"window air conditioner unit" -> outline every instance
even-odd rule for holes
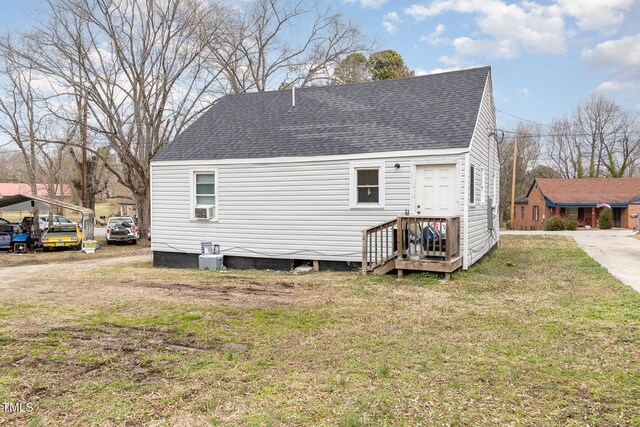
[[[210,219],[213,217],[213,213],[214,209],[213,207],[196,207],[195,210],[195,218],[198,219]]]

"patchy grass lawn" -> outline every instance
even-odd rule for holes
[[[94,259],[100,259],[143,254],[150,253],[150,242],[145,239],[139,239],[136,245],[126,242],[119,242],[109,245],[106,244],[106,239],[98,240],[100,247],[94,254],[87,254],[81,251],[66,248],[49,252],[43,252],[40,248],[34,251],[26,254],[17,254],[6,251],[0,251],[0,265],[4,267],[57,263],[62,263]]]
[[[169,425],[544,425],[583,426],[640,425],[640,295],[618,282],[567,238],[545,236],[505,236],[500,249],[467,272],[455,273],[453,283],[440,284],[438,275],[413,274],[398,282],[393,276],[362,278],[354,273],[318,273],[302,276],[272,272],[210,272],[152,269],[148,264],[94,269],[45,292],[37,289],[4,289],[0,315],[0,402],[30,402],[36,406],[32,413],[0,414],[0,423],[37,425],[138,424]]]

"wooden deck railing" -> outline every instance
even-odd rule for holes
[[[404,215],[362,231],[362,275],[370,273],[383,274],[395,268],[401,269],[413,266],[417,269],[429,271],[428,263],[437,271],[447,271],[447,265],[452,266],[451,271],[460,266],[460,216],[442,217],[431,217],[411,215]]]
[[[394,260],[397,256],[396,236],[397,232],[397,218],[364,230],[362,234],[362,271],[363,275],[385,266]],[[390,267],[388,271],[394,268]]]
[[[398,227],[403,232],[398,234],[398,246],[402,248],[398,255],[399,259],[421,260],[430,259],[437,259],[448,261],[455,257],[459,256],[460,244],[460,217],[458,216],[437,218],[420,216],[400,216],[398,219]]]

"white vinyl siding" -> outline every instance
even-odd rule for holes
[[[489,197],[495,205],[499,200],[499,162],[496,142],[492,134],[495,130],[495,117],[491,81],[488,77],[479,111],[478,117],[469,155],[469,162],[482,171],[482,176],[474,182],[474,191],[476,195],[480,195],[482,201],[486,201]],[[498,229],[499,225],[497,212],[494,208],[494,219],[493,230],[489,230],[487,205],[482,203],[476,203],[467,205],[467,217],[468,221],[466,238],[467,243],[464,253],[463,269],[466,269],[477,261],[493,247],[499,238]],[[493,182],[484,182],[485,171],[487,176],[492,178]],[[467,195],[472,190],[467,188]]]
[[[222,254],[251,257],[361,262],[362,230],[394,218],[405,211],[412,209],[412,180],[411,173],[413,162],[428,162],[435,158],[441,163],[460,163],[460,183],[465,175],[464,155],[412,156],[409,151],[405,157],[391,157],[384,160],[366,161],[337,160],[259,163],[230,163],[210,161],[187,166],[160,162],[152,163],[152,195],[153,251],[199,254],[201,241],[210,241],[220,245]],[[205,171],[216,169],[217,221],[192,221],[190,196],[193,171]],[[385,206],[374,209],[360,209],[352,207],[355,184],[354,170],[359,167],[370,168],[380,166],[380,201]],[[460,191],[460,203],[464,202]]]

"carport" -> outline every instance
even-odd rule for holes
[[[83,241],[88,240],[93,240],[94,236],[94,231],[95,215],[93,210],[61,201],[38,196],[20,194],[20,195],[7,196],[0,199],[0,210],[6,210],[15,212],[24,211],[30,211],[32,214],[35,207],[39,210],[50,210],[55,206],[81,213],[81,221]]]

